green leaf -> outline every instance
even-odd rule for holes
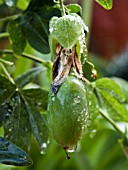
[[[70,15],[72,14],[68,15],[59,18],[57,17],[53,17],[50,22],[50,29],[49,27],[50,32],[53,37],[54,38],[65,48],[70,48],[75,45],[75,44],[79,39],[82,34],[84,29],[83,27],[83,23],[81,17],[76,14],[72,15]]]
[[[70,5],[66,5],[66,9],[67,8],[69,13],[78,13],[82,14],[82,10],[81,6],[80,6],[77,4],[68,4]]]
[[[39,15],[42,21],[44,26],[45,26],[45,31],[46,29],[47,34],[49,34],[49,20],[54,16],[61,16],[61,13],[59,9],[55,8],[54,4],[55,4],[53,0],[41,1],[43,0],[31,0],[28,7],[26,11],[29,11],[34,12]]]
[[[4,104],[4,105],[6,109],[7,105],[7,104],[11,105],[12,109],[9,115],[8,111],[7,113],[5,108],[5,112],[6,113],[1,113],[5,115],[5,118],[3,123],[4,129],[4,134],[5,138],[11,141],[21,148],[26,151],[28,151],[30,146],[31,132],[30,124],[29,120],[29,116],[23,99],[19,92],[17,92],[19,91],[15,92],[13,96],[9,99],[7,103]]]
[[[30,89],[22,90],[21,92],[22,94],[29,103],[33,108],[39,110],[37,111],[42,111],[43,109],[43,111],[47,110],[47,105],[48,95],[48,91],[43,90],[39,88],[35,88],[37,89]]]
[[[61,13],[59,9],[55,8],[53,7],[55,6],[50,6],[45,4],[44,6],[40,6],[35,12],[39,15],[45,27],[45,29],[48,35],[49,33],[49,21],[53,16],[57,16],[60,17],[61,15]]]
[[[30,124],[31,122],[31,128],[34,135],[39,145],[42,150],[46,147],[48,139],[48,131],[46,118],[46,114],[41,114],[41,111],[43,111],[47,109],[48,92],[40,89],[30,89],[26,90],[23,90],[22,93],[23,94],[26,101],[26,107],[29,114]]]
[[[43,23],[40,17],[36,13],[32,12],[27,12],[23,17],[23,28],[28,40],[28,41],[33,48],[40,52],[45,54],[50,52],[48,40],[48,36]]]
[[[20,166],[30,166],[32,164],[32,160],[31,159],[26,153],[11,142],[1,137],[0,138],[0,163],[11,165]]]
[[[7,78],[1,75],[0,76],[0,105],[3,103],[15,92],[16,86],[11,83]]]
[[[10,114],[11,110],[12,112],[12,108],[11,106],[7,104],[7,107],[4,107],[5,104],[14,93],[16,88],[15,85],[14,85],[5,77],[1,75],[0,76],[0,126],[1,126],[4,120],[5,116],[4,112],[5,114],[5,112],[9,114]]]
[[[22,74],[16,78],[15,82],[18,88],[23,88],[26,84],[30,83],[33,79],[37,77],[41,72],[45,70],[42,66],[38,66],[40,67],[34,67],[36,68],[28,69],[30,70]]]
[[[112,6],[113,0],[94,0],[101,5],[101,6],[107,10],[113,9],[112,8]]]
[[[0,4],[3,3],[3,0],[0,0]]]
[[[112,78],[121,88],[125,97],[125,102],[128,103],[128,82],[125,80],[121,78],[116,77],[112,77]]]
[[[53,0],[46,0],[48,1],[42,0],[44,1],[40,0],[31,0],[30,4],[29,5],[27,10],[30,11],[40,10],[39,9],[39,8],[45,5],[53,6],[54,4]]]
[[[121,122],[120,121],[128,122],[128,112],[126,108],[123,104],[119,103],[119,101],[111,95],[111,94],[104,90],[100,89],[96,89],[100,103],[100,107],[105,110],[106,110],[107,113],[110,117],[111,118],[115,121]]]
[[[17,8],[22,10],[22,11],[26,10],[30,2],[30,0],[24,0],[20,1],[18,0],[17,4]]]
[[[95,95],[94,90],[90,87],[89,86],[87,91],[88,107],[88,111],[89,115],[88,124],[88,129],[90,133],[91,138],[97,131],[99,120],[99,115],[98,106],[98,102]]]
[[[13,108],[11,103],[7,101],[11,98],[7,99],[6,100],[6,101],[0,105],[0,122],[1,126],[2,126],[5,119],[10,117],[10,115],[12,112]]]
[[[46,115],[41,115],[40,112],[39,112],[32,107],[26,104],[29,115],[30,123],[31,123],[31,127],[33,134],[35,137],[39,145],[41,150],[43,151],[47,147],[48,139],[48,131]]]
[[[21,22],[20,18],[19,18],[15,20],[11,20],[8,25],[7,28],[8,31],[10,35],[10,39],[12,44],[12,46],[14,53],[18,54],[19,55],[23,52],[25,47],[26,47],[26,38],[24,34],[22,29]]]
[[[96,87],[101,90],[104,91],[108,92],[109,94],[115,98],[120,102],[124,102],[125,100],[125,98],[123,94],[122,90],[118,84],[113,80],[108,78],[100,78],[102,79],[98,79],[95,83]]]
[[[9,7],[16,7],[17,0],[4,0],[6,5]]]

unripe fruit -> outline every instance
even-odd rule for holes
[[[66,150],[73,150],[82,136],[85,129],[88,114],[87,113],[87,105],[86,92],[85,87],[82,81],[73,76],[69,76],[65,81],[60,87],[56,95],[51,90],[49,94],[48,112],[47,117],[48,115],[48,124],[49,130],[52,136],[56,141],[59,144]]]

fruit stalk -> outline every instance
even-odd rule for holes
[[[63,16],[67,15],[65,13],[64,3],[63,5],[63,0],[59,0],[61,9],[61,15]]]

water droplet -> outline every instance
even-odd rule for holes
[[[86,108],[84,108],[81,113],[83,116],[83,112],[85,116],[89,113],[88,112]]]
[[[65,96],[60,93],[59,94],[58,92],[57,97],[59,100],[62,106],[63,104],[64,106]]]
[[[41,147],[41,152],[39,153],[44,154],[46,153],[47,144],[45,143],[43,143]]]
[[[6,113],[5,117],[8,119],[10,116],[10,114],[8,113]]]
[[[11,113],[13,111],[10,109],[8,109],[8,112]]]
[[[41,106],[42,103],[40,102],[38,102],[38,106]]]
[[[70,154],[71,153],[75,152],[76,148],[76,145],[75,147],[71,149],[70,148],[67,150]]]
[[[78,96],[74,98],[74,102],[77,104],[81,102],[81,100],[79,96]]]
[[[49,30],[51,34],[53,32],[53,28],[51,28]]]
[[[90,102],[89,100],[89,106],[93,105],[92,104],[91,100]]]
[[[13,131],[11,130],[13,129],[9,128],[9,132]]]

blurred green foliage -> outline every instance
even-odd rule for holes
[[[14,16],[13,20],[9,22],[8,31],[12,37],[10,37],[13,44],[12,48],[14,53],[12,58],[12,53],[8,51],[8,55],[4,55],[4,59],[15,64],[11,67],[6,64],[6,68],[15,81],[16,87],[10,83],[1,77],[1,85],[4,80],[6,87],[11,87],[9,93],[4,93],[5,97],[10,96],[15,88],[20,88],[20,93],[16,92],[17,100],[22,100],[21,104],[15,106],[13,112],[14,113],[13,126],[18,132],[17,125],[18,118],[15,116],[19,108],[20,108],[23,114],[27,113],[23,111],[26,109],[31,119],[31,127],[33,131],[33,135],[31,138],[31,146],[29,154],[33,161],[33,165],[29,167],[17,167],[10,165],[6,165],[0,164],[0,170],[43,170],[54,170],[58,169],[65,170],[108,170],[127,170],[128,162],[124,154],[118,141],[122,136],[117,132],[115,132],[114,128],[98,114],[98,110],[96,109],[97,101],[91,88],[90,90],[90,101],[93,101],[89,108],[93,116],[92,117],[93,126],[87,128],[89,129],[81,140],[75,153],[70,153],[71,159],[69,160],[66,159],[66,155],[62,148],[53,140],[51,138],[47,148],[40,149],[42,144],[47,137],[47,133],[38,135],[45,125],[45,120],[47,101],[47,95],[51,82],[51,61],[51,57],[48,45],[48,26],[50,18],[55,15],[60,16],[60,11],[56,8],[53,7],[53,0],[7,0],[0,0],[0,5],[1,9],[7,9],[0,12],[0,16],[12,15]],[[117,114],[121,115],[121,120],[127,120],[127,116],[125,110],[122,115],[122,106],[125,109],[121,104],[119,100],[123,98],[119,88],[116,84],[112,84],[112,80],[107,86],[105,79],[99,79],[103,82],[96,82],[96,91],[100,90],[99,100],[104,102],[107,101],[106,108],[110,105],[113,100],[113,95],[116,96],[116,105],[111,109],[113,113],[113,118],[115,121]],[[25,149],[30,144],[27,140],[27,136],[23,130],[16,142],[15,139],[16,134],[11,135],[12,141],[19,145],[24,149],[22,138],[26,138]],[[99,78],[103,76],[103,68],[106,63],[97,60],[94,56],[91,62],[95,63],[99,74]],[[91,65],[83,65],[84,76],[92,81],[91,74]],[[124,95],[128,93],[128,88],[127,90],[128,83],[116,78],[112,78],[123,88]],[[4,21],[1,18],[0,31],[1,33],[6,31],[5,29],[8,22],[8,19]],[[20,123],[24,131],[26,126],[30,128],[29,122],[26,120],[22,123],[23,119]],[[7,124],[4,126],[6,134],[10,134]],[[22,12],[22,17],[15,19],[16,15]],[[7,48],[11,48],[7,40],[4,45]],[[1,127],[0,136],[4,136],[3,131],[3,127]],[[32,54],[30,57],[26,55],[27,59],[23,56],[26,54]],[[78,7],[74,9],[70,9],[70,6],[68,6],[69,9],[79,11]],[[4,74],[3,70],[0,67],[0,73]],[[36,56],[38,57],[32,60],[31,56]],[[127,106],[127,95],[125,98],[125,103]],[[0,114],[0,121],[4,119]],[[42,120],[39,113],[44,116]],[[37,106],[41,102],[37,109],[33,106]],[[1,46],[3,42],[1,39],[0,44]],[[43,121],[44,125],[40,126]],[[39,46],[42,42],[43,46]],[[103,90],[107,87],[107,91]],[[103,94],[107,92],[107,96]],[[41,99],[41,95],[45,97]],[[106,0],[105,2],[112,2]],[[6,112],[2,110],[1,113]],[[103,106],[104,103],[100,102]],[[20,34],[22,36],[16,36]],[[18,56],[22,54],[22,57]],[[87,69],[89,73],[86,73]],[[34,90],[38,88],[38,91]],[[24,40],[24,35],[26,36]],[[24,54],[21,53],[24,51]]]

